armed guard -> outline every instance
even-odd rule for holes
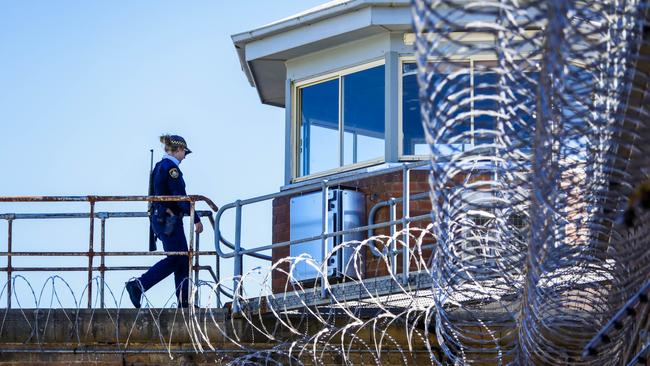
[[[179,307],[187,307],[189,303],[188,299],[189,277],[189,260],[187,256],[177,255],[168,255],[167,257],[159,261],[140,277],[126,283],[126,289],[133,304],[138,309],[141,305],[141,297],[143,293],[168,276],[173,273],[175,281],[177,299]],[[191,151],[187,146],[185,139],[177,135],[162,135],[160,140],[164,147],[166,153],[161,160],[156,164],[151,173],[151,195],[186,196],[184,179],[179,167],[181,162]],[[156,237],[162,241],[165,252],[188,252],[188,246],[184,231],[182,217],[190,214],[190,202],[154,202],[151,207],[150,225],[153,232],[153,248],[150,241],[150,248],[155,250],[155,243]],[[200,233],[203,229],[199,215],[194,216],[195,232]]]

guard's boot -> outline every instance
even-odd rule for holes
[[[143,292],[140,283],[136,280],[132,280],[134,281],[130,281],[125,284],[126,291],[128,292],[130,299],[136,309],[141,307],[141,297]]]

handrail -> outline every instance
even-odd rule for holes
[[[41,214],[21,213],[5,213],[0,215],[0,220],[7,220],[11,219],[13,220],[28,219],[32,220],[43,219],[57,219],[80,218],[90,218],[90,213],[45,213]],[[122,218],[142,218],[150,216],[147,212],[95,212],[94,215],[95,219]],[[211,211],[204,210],[202,211],[196,211],[196,214],[202,217],[211,217],[212,213]]]
[[[389,221],[395,220],[396,215],[395,210],[395,206],[399,203],[404,201],[403,196],[398,198],[391,198],[387,200],[376,203],[371,209],[368,216],[368,225],[370,226],[374,224],[374,219],[379,209],[386,207],[390,207],[390,214]],[[429,197],[429,192],[422,192],[410,196],[409,199],[410,201],[414,201],[427,198]],[[376,257],[381,257],[382,253],[377,249],[375,243],[368,243],[369,248],[371,249],[371,253]],[[368,230],[368,237],[372,237],[374,234],[374,228],[370,227]],[[391,231],[391,235],[394,233]],[[393,228],[391,225],[391,229]]]
[[[238,294],[241,290],[242,266],[242,259],[245,255],[263,260],[271,261],[273,257],[260,252],[280,247],[284,247],[315,240],[325,241],[336,236],[364,232],[372,233],[374,229],[390,227],[393,232],[397,224],[408,230],[409,223],[431,219],[429,214],[410,217],[409,201],[424,198],[429,193],[420,193],[410,196],[409,178],[411,170],[429,165],[430,161],[420,161],[329,180],[324,179],[279,192],[237,201],[219,207],[206,197],[198,195],[178,196],[26,196],[0,197],[0,202],[90,202],[90,213],[15,214],[0,214],[0,218],[9,221],[9,243],[7,252],[0,252],[0,256],[8,256],[7,273],[11,279],[11,256],[21,256],[84,255],[89,257],[89,266],[76,268],[72,270],[87,270],[89,274],[88,307],[91,307],[91,275],[94,270],[100,270],[102,285],[102,307],[103,298],[104,270],[121,270],[132,267],[108,267],[104,265],[104,258],[108,256],[133,255],[163,255],[159,252],[109,252],[104,249],[104,221],[109,218],[148,217],[148,213],[130,212],[94,212],[95,202],[119,202],[136,201],[159,202],[190,202],[192,219],[194,215],[207,216],[214,229],[215,239],[215,251],[198,251],[198,234],[196,238],[197,249],[193,250],[194,235],[190,235],[189,252],[171,252],[164,255],[187,255],[198,280],[198,269],[208,269],[219,284],[220,274],[220,258],[234,258],[233,293],[228,293],[219,285],[217,294],[223,294],[233,299],[233,312],[239,311]],[[278,198],[293,196],[309,192],[320,191],[325,197],[329,188],[347,183],[402,171],[403,187],[402,197],[408,197],[407,200],[395,198],[377,204],[371,208],[368,225],[345,230],[330,232],[324,215],[321,235],[246,248],[241,244],[242,207],[248,205]],[[89,252],[53,252],[13,252],[11,246],[11,222],[20,219],[42,219],[91,218],[90,223]],[[223,214],[232,208],[236,209],[234,243],[222,236],[220,225]],[[399,220],[393,212],[389,221],[380,223],[374,223],[374,216],[381,207],[391,206],[393,210],[398,201],[405,202],[402,206],[403,214]],[[100,219],[102,223],[101,251],[93,251],[93,241],[94,219]],[[408,248],[409,234],[404,232],[403,262],[403,280],[407,280],[409,268]],[[216,255],[216,274],[207,266],[200,266],[198,259],[200,255]],[[195,202],[204,201],[213,211],[195,211]],[[100,256],[102,261],[99,267],[93,266],[92,262],[93,256]],[[396,268],[396,250],[391,250],[391,265]],[[232,250],[226,253],[221,243]],[[14,269],[30,271],[30,267]],[[326,212],[327,198],[322,209]],[[193,255],[196,259],[194,266],[191,262]],[[326,293],[322,288],[322,297]]]
[[[408,223],[423,221],[431,218],[430,214],[424,214],[418,216],[410,217],[405,220],[401,219],[394,220],[370,225],[361,226],[349,229],[332,232],[299,239],[292,240],[265,245],[250,249],[240,249],[239,254],[252,256],[250,255],[256,252],[273,249],[321,239],[328,239],[333,237],[355,233],[364,232],[370,229],[375,229],[388,227],[392,225],[402,224],[405,221]],[[236,252],[219,254],[219,250],[215,252],[223,258],[232,258],[236,256]]]
[[[181,202],[185,201],[192,202],[196,202],[200,201],[204,202],[215,212],[219,210],[218,206],[211,200],[205,196],[199,195],[173,196],[113,196],[89,195],[85,196],[8,196],[0,197],[0,202],[92,202],[129,202],[136,201],[159,202]]]
[[[208,218],[213,228],[215,224],[211,213],[219,211],[218,206],[210,199],[201,195],[173,196],[109,196],[90,195],[86,196],[10,196],[0,197],[0,202],[89,202],[91,211],[87,213],[43,213],[39,214],[25,213],[10,213],[0,214],[0,218],[8,221],[8,244],[6,252],[0,252],[0,256],[7,256],[7,266],[0,269],[7,272],[8,279],[7,288],[8,295],[6,307],[11,308],[12,296],[12,272],[23,271],[27,272],[53,270],[62,271],[88,271],[87,293],[88,299],[88,308],[92,308],[92,271],[100,271],[100,291],[101,307],[104,308],[105,271],[116,270],[133,270],[150,268],[141,266],[105,266],[105,256],[145,256],[178,255],[188,257],[190,268],[194,270],[195,282],[198,281],[199,271],[204,270],[208,271],[217,284],[218,290],[218,302],[221,294],[231,298],[234,296],[226,292],[220,285],[220,258],[216,256],[216,274],[210,266],[200,265],[199,261],[200,255],[217,255],[217,251],[199,251],[199,244],[200,234],[194,234],[191,226],[187,252],[163,252],[159,251],[151,252],[138,251],[124,252],[110,252],[105,250],[105,223],[108,218],[125,218],[148,217],[148,212],[95,212],[95,203],[100,202],[132,202],[136,201],[157,202],[190,202],[190,220],[193,221],[195,215]],[[90,232],[87,252],[14,252],[12,246],[13,220],[54,219],[69,219],[73,218],[90,218]],[[88,266],[84,267],[12,267],[12,258],[22,256],[88,256]],[[94,251],[94,225],[95,219],[101,220],[101,247],[99,251]],[[212,211],[195,211],[195,202],[205,202]],[[99,266],[92,265],[94,256],[99,256],[101,261]]]
[[[403,171],[405,167],[410,170],[429,165],[430,161],[420,161],[415,163],[405,164],[401,164],[397,167],[391,167],[384,169],[364,173],[357,175],[344,177],[332,180],[324,179],[314,183],[276,193],[264,195],[244,200],[240,200],[223,205],[217,212],[215,216],[215,248],[218,254],[226,259],[232,257],[234,253],[226,253],[221,250],[219,243],[223,243],[233,250],[234,244],[227,240],[221,235],[221,231],[219,227],[220,219],[224,212],[237,206],[238,202],[242,206],[261,202],[272,199],[285,197],[314,191],[322,187],[323,182],[328,187],[334,186],[349,182],[356,181],[395,172]]]
[[[430,219],[429,214],[409,218],[409,200],[405,200],[401,219],[344,230],[329,233],[327,222],[327,199],[323,199],[322,231],[320,235],[254,247],[246,250],[241,244],[241,210],[243,206],[273,199],[291,196],[320,190],[325,198],[329,187],[401,171],[403,175],[403,197],[410,197],[409,176],[411,170],[431,164],[428,160],[408,164],[404,163],[398,166],[329,180],[325,179],[280,192],[237,201],[222,206],[215,215],[215,250],[220,258],[235,258],[233,289],[241,289],[240,280],[243,274],[241,265],[243,256],[245,255],[271,261],[270,255],[261,257],[259,252],[280,247],[288,246],[319,239],[324,243],[327,239],[331,237],[396,225],[401,224],[403,228],[408,229],[410,223]],[[233,243],[223,237],[220,226],[222,216],[224,212],[236,208],[235,229],[235,242]],[[408,252],[409,248],[409,235],[406,229],[403,238],[404,244],[403,251],[403,275],[402,280],[407,281],[409,268]],[[240,310],[236,292],[232,307],[233,313]],[[221,243],[231,248],[232,252],[227,253],[220,247]],[[322,287],[320,295],[325,296],[327,292]],[[396,268],[396,263],[391,264]]]

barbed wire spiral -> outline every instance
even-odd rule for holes
[[[448,346],[443,348],[449,358],[463,364],[484,361],[530,364],[620,364],[633,344],[623,342],[626,331],[614,338],[608,352],[581,359],[581,351],[598,330],[648,278],[648,261],[641,247],[648,242],[617,222],[623,215],[629,195],[648,175],[647,133],[648,117],[644,107],[647,90],[647,39],[643,39],[648,5],[642,1],[414,1],[414,13],[423,118],[432,154],[432,181],[434,226],[439,254],[433,270],[441,287],[437,300],[440,319],[435,330]],[[511,323],[504,334],[498,320],[492,323],[489,315],[458,300],[458,304],[485,329],[480,333],[461,327],[462,321],[450,317],[442,299],[455,297],[477,301],[486,307],[485,297],[505,310]],[[479,341],[487,335],[498,334],[491,349]],[[480,228],[478,240],[463,233]]]
[[[221,361],[232,365],[341,364],[350,365],[415,364],[454,365],[488,364],[501,365],[618,365],[628,363],[648,342],[648,305],[618,320],[607,334],[598,331],[635,295],[646,305],[649,299],[638,295],[650,278],[650,121],[646,107],[650,102],[650,46],[646,29],[649,7],[645,0],[566,1],[562,0],[412,0],[412,10],[423,126],[431,152],[431,225],[339,244],[320,262],[307,255],[278,259],[268,268],[254,268],[237,279],[193,283],[192,301],[201,288],[209,293],[201,305],[209,311],[191,309],[181,317],[195,353],[210,353],[227,343],[233,349]],[[53,276],[42,287],[51,286],[50,299],[43,299],[43,290],[31,290],[37,310],[61,306],[60,296],[72,296],[78,308],[80,299],[60,277]],[[152,338],[172,356],[172,334],[159,324],[160,314],[147,307],[140,312],[151,318],[157,330]],[[220,304],[219,295],[225,288],[242,311],[226,320],[210,310]],[[342,251],[351,254],[344,277],[336,280],[327,276],[327,264],[333,256]],[[302,281],[296,273],[296,266],[310,267],[316,275],[314,281]],[[123,337],[114,321],[118,349],[128,350],[130,331]],[[30,339],[40,343],[39,326],[25,316],[31,330]],[[120,309],[124,291],[116,295],[109,289],[115,308]],[[607,344],[607,350],[593,342],[593,338]],[[79,316],[66,313],[73,325]],[[74,334],[81,343],[84,329]],[[27,281],[15,275],[11,281]]]
[[[378,235],[362,241],[352,241],[337,245],[326,257],[325,263],[339,251],[349,249],[353,254],[348,264],[356,275],[336,282],[324,276],[325,301],[314,303],[313,299],[320,296],[320,282],[298,281],[294,268],[304,262],[321,274],[323,265],[307,256],[285,258],[268,267],[253,268],[243,275],[237,288],[232,289],[233,278],[223,278],[217,283],[207,281],[191,282],[190,302],[198,304],[201,308],[176,309],[174,291],[162,308],[153,308],[145,293],[142,308],[133,316],[132,311],[124,311],[129,301],[124,287],[117,291],[106,285],[107,309],[99,309],[99,294],[93,295],[93,309],[84,309],[83,301],[88,285],[77,294],[66,280],[56,275],[47,278],[40,288],[21,275],[13,275],[14,304],[23,316],[6,323],[7,308],[0,324],[0,338],[16,337],[8,327],[25,329],[24,338],[14,341],[45,348],[53,328],[68,329],[67,344],[81,348],[96,335],[95,319],[102,322],[103,339],[117,352],[147,353],[162,349],[173,359],[179,351],[179,343],[189,339],[193,352],[208,354],[226,349],[228,353],[220,353],[219,362],[232,365],[341,364],[353,365],[414,364],[426,363],[439,364],[442,356],[432,331],[427,325],[433,320],[432,284],[425,279],[430,279],[431,250],[426,247],[434,241],[430,227],[404,229],[389,236]],[[407,250],[413,272],[420,275],[424,282],[403,281],[390,262],[387,247],[399,251]],[[242,311],[229,318],[219,311],[219,288],[237,296]],[[366,252],[382,247],[374,268],[362,263]],[[273,273],[281,272],[286,278],[283,291],[278,292],[272,285]],[[365,279],[363,274],[369,271],[389,274],[375,280]],[[0,298],[5,295],[8,287],[6,283],[0,290]],[[410,237],[410,246],[405,248],[404,233]],[[53,318],[55,309],[63,311],[62,317]],[[92,286],[99,286],[100,277],[95,277]],[[63,305],[71,301],[76,305],[72,309]],[[204,295],[199,303],[197,296],[203,289]],[[85,355],[91,362],[94,356],[91,352]],[[18,294],[18,287],[30,289]],[[130,324],[120,320],[128,316]],[[257,288],[259,292],[244,289]]]

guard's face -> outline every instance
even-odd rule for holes
[[[177,149],[176,151],[170,152],[168,153],[173,156],[180,161],[181,161],[185,158],[186,154],[185,150],[183,149]]]

